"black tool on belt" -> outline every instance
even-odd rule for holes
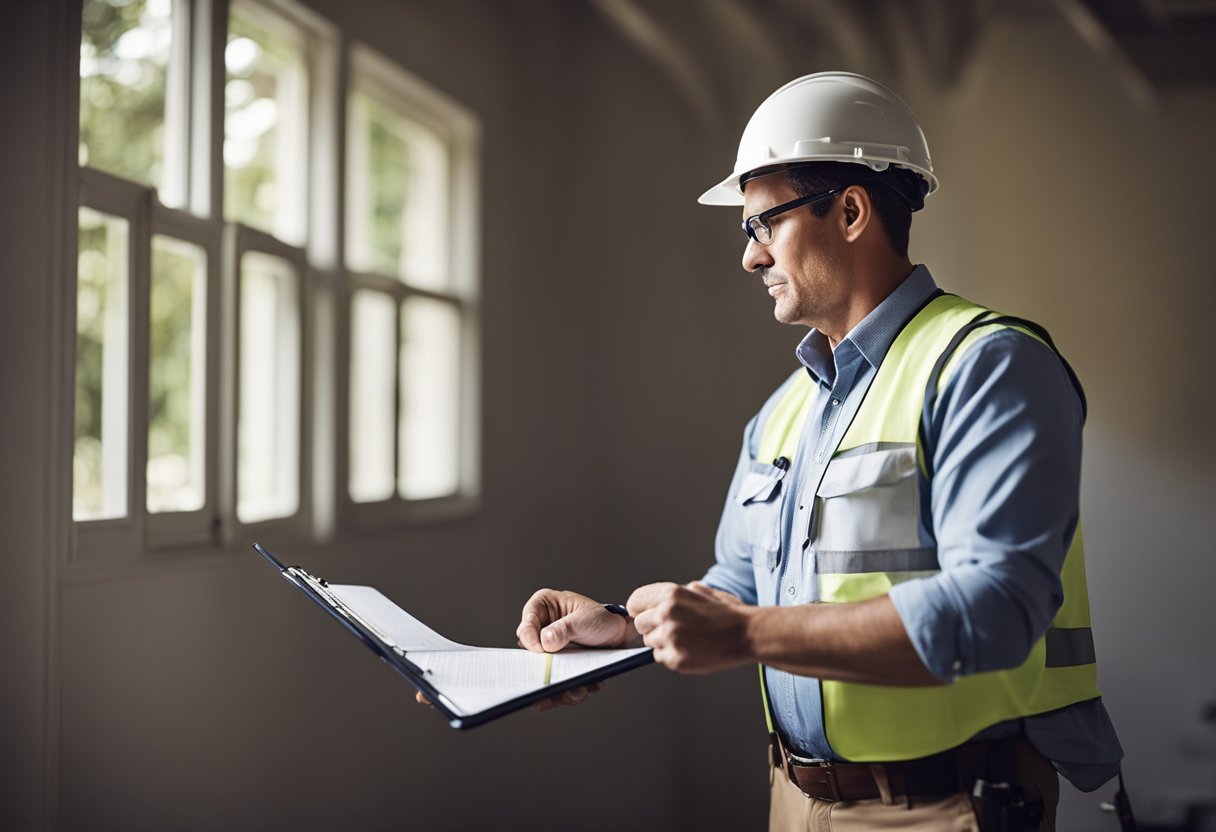
[[[1040,801],[1026,801],[1024,792],[1017,780],[1017,759],[1015,747],[1008,743],[993,743],[988,747],[987,778],[976,778],[972,792],[972,799],[982,805],[986,832],[1023,832],[1040,828],[1046,808]]]

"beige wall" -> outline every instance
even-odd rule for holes
[[[37,829],[39,770],[57,777],[61,829],[466,829],[487,823],[548,829],[757,828],[767,796],[762,719],[750,668],[713,677],[679,678],[654,667],[614,682],[590,706],[548,715],[525,714],[461,735],[409,701],[409,689],[285,588],[251,553],[85,578],[69,575],[48,595],[40,581],[57,536],[40,509],[50,452],[43,430],[51,349],[50,236],[37,217],[50,215],[46,44],[52,27],[45,7],[28,2],[4,34],[30,85],[4,91],[5,110],[27,127],[2,139],[12,203],[39,206],[6,223],[3,349],[5,569],[21,600],[0,610],[5,664],[19,671],[3,685],[2,820]],[[481,114],[484,128],[484,509],[475,519],[282,554],[329,578],[374,585],[460,641],[509,644],[520,602],[538,585],[570,586],[617,600],[642,581],[696,577],[712,556],[712,535],[744,422],[788,368],[799,333],[771,323],[768,298],[739,269],[736,215],[696,206],[694,197],[729,164],[746,111],[723,114],[721,134],[708,134],[670,84],[583,3],[462,0],[442,4],[316,0],[309,4]],[[1167,96],[1159,114],[1142,114],[1060,21],[999,19],[987,32],[959,89],[943,97],[912,76],[900,82],[924,120],[944,187],[914,224],[913,251],[946,287],[1046,323],[1086,384],[1090,401],[1084,508],[1102,685],[1125,742],[1136,796],[1146,804],[1198,778],[1182,747],[1201,697],[1216,696],[1210,647],[1211,546],[1199,534],[1212,494],[1211,373],[1203,363],[1201,316],[1211,309],[1213,269],[1199,242],[1212,225],[1214,96],[1212,90]],[[1090,797],[1066,796],[1067,829],[1106,828]],[[47,754],[38,739],[43,707],[60,714],[58,744]],[[790,65],[790,74],[826,68],[808,60]],[[45,656],[52,656],[51,693],[43,689]]]
[[[1208,251],[1216,217],[1211,195],[1216,191],[1216,90],[1180,91],[1166,96],[1155,114],[1137,109],[1117,82],[1059,22],[993,25],[958,91],[938,101],[918,97],[944,185],[917,230],[913,253],[931,263],[944,286],[1045,323],[1085,384],[1089,402],[1082,504],[1101,687],[1126,749],[1128,779],[1142,813],[1163,816],[1180,793],[1212,792],[1216,746],[1199,724],[1201,702],[1216,699],[1216,669],[1210,640],[1216,624],[1209,593],[1216,575],[1207,523],[1212,503],[1216,398],[1206,344],[1207,318],[1216,298],[1216,271]],[[1094,822],[1074,799],[1072,823]]]

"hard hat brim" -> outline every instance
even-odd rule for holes
[[[723,181],[704,192],[698,199],[698,203],[706,205],[731,206],[742,206],[744,202],[744,197],[738,186],[740,176],[733,174]]]
[[[698,204],[725,206],[740,206],[744,204],[744,196],[739,184],[741,178],[751,171],[734,172],[721,182],[704,192],[698,199]],[[876,166],[870,161],[859,159],[855,156],[842,155],[823,155],[779,160],[777,164],[795,165],[810,162],[841,162],[861,164],[874,170]],[[938,181],[933,172],[920,166],[888,160],[882,160],[884,168],[890,166],[907,169],[921,177],[927,184],[926,196],[937,190]]]

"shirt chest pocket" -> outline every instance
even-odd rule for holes
[[[901,446],[845,456],[833,460],[826,470],[818,492],[818,515],[815,523],[814,546],[818,552],[850,552],[919,548],[919,489],[915,446]]]
[[[781,486],[788,469],[765,463],[752,463],[752,470],[745,475],[735,499],[742,506],[753,564],[771,570],[775,568],[779,560],[781,510]]]

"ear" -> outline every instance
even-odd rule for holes
[[[841,196],[840,202],[843,207],[843,215],[845,224],[844,233],[847,242],[854,242],[860,238],[872,220],[874,215],[872,203],[866,189],[858,185],[848,186]]]

